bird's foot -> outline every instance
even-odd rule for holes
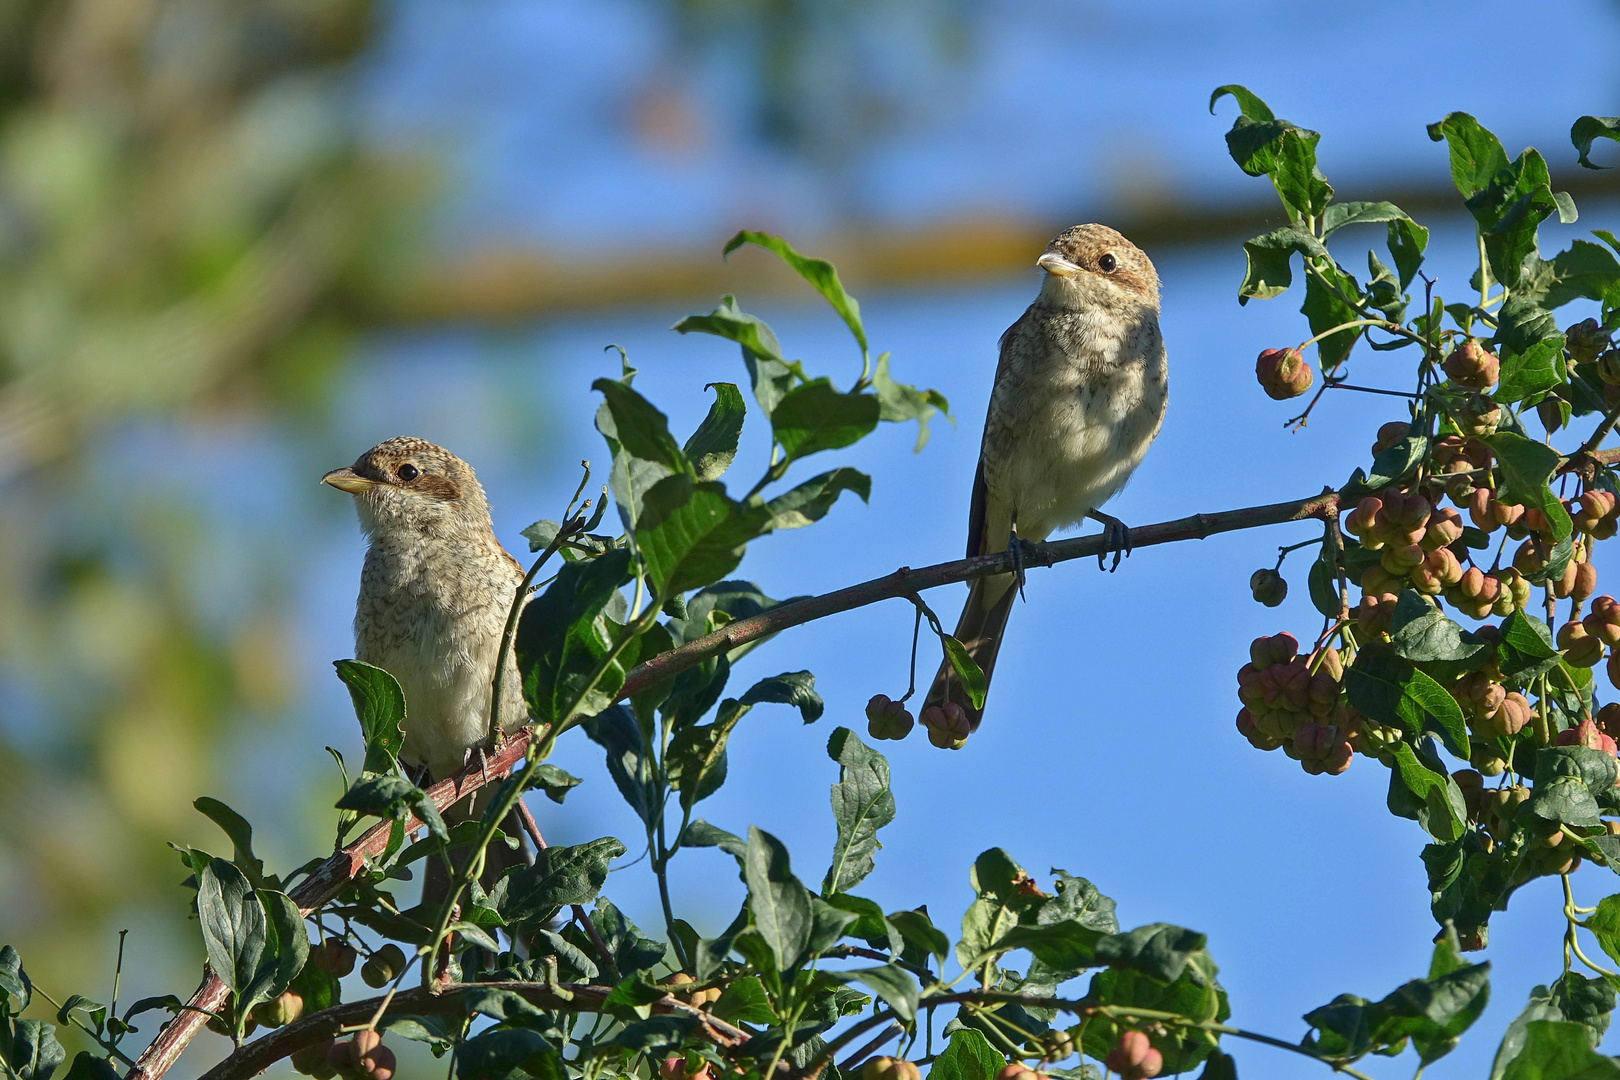
[[[1104,546],[1098,555],[1099,570],[1116,571],[1123,556],[1129,555],[1132,550],[1130,530],[1121,520],[1094,510],[1087,515],[1103,525]],[[1112,564],[1108,565],[1105,559],[1110,552],[1113,556]]]
[[[1025,560],[1034,550],[1032,545],[1018,535],[1015,523],[1009,536],[1007,551],[1010,557],[1020,599],[1024,599],[1024,589],[1026,580],[1025,567]]]

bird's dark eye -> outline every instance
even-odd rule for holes
[[[408,463],[400,466],[397,472],[401,481],[409,482],[415,479],[419,474],[419,470],[413,465]]]
[[[1104,253],[1098,260],[1098,265],[1101,270],[1106,273],[1111,273],[1116,269],[1117,263],[1115,257],[1111,254]]]

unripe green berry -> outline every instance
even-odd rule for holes
[[[394,980],[405,968],[406,959],[402,951],[397,945],[388,944],[374,953],[362,966],[361,973],[363,981],[369,986],[378,989]]]
[[[1255,601],[1267,607],[1276,607],[1283,603],[1286,598],[1288,589],[1287,582],[1276,569],[1263,568],[1254,572],[1249,581],[1252,595]]]

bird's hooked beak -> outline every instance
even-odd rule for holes
[[[322,477],[321,482],[353,495],[358,495],[378,486],[377,482],[368,479],[356,473],[352,467],[343,467],[329,472]]]
[[[1074,277],[1082,272],[1080,267],[1070,262],[1057,252],[1047,251],[1037,261],[1037,266],[1052,275],[1060,277]]]

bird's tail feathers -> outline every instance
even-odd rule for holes
[[[534,855],[515,809],[502,824],[502,832],[519,842],[514,849],[497,836],[486,848],[484,869],[480,875],[480,883],[486,891],[493,887],[497,879],[510,867],[533,862]],[[443,901],[449,890],[450,875],[443,858],[435,852],[424,861],[423,880],[423,902],[436,909]],[[453,827],[461,822],[480,819],[498,787],[492,784],[445,809],[442,815],[447,827]],[[459,872],[470,853],[466,848],[455,848],[450,853],[451,861]]]
[[[1012,605],[1017,596],[1014,577],[1008,574],[974,580],[954,634],[984,674],[987,692]],[[982,720],[983,708],[974,704],[947,659],[942,662],[924,703],[924,708],[950,701],[960,705],[968,717],[972,729],[976,730]]]

